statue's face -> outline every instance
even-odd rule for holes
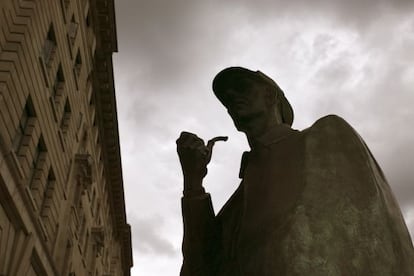
[[[252,79],[244,78],[234,83],[231,88],[227,88],[218,95],[219,99],[227,109],[228,113],[232,118],[238,130],[244,131],[252,127],[252,123],[257,123],[257,119],[267,117],[271,111],[272,104],[267,96],[266,86]]]

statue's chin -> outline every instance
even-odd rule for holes
[[[234,123],[237,130],[245,133],[248,135],[256,135],[259,133],[261,133],[266,126],[268,122],[268,117],[266,113],[256,113],[254,114],[249,114],[248,116],[233,118]]]
[[[253,128],[255,127],[257,116],[248,116],[244,117],[238,118],[234,120],[235,127],[236,127],[238,131],[244,132],[248,132]]]

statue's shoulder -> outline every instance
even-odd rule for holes
[[[350,124],[342,118],[336,115],[329,115],[319,119],[311,126],[308,129],[302,130],[305,138],[306,147],[309,152],[313,149],[319,152],[324,152],[332,154],[341,152],[348,156],[351,152],[358,153],[357,156],[354,153],[352,158],[370,157],[369,151],[360,135],[356,132]]]
[[[329,138],[330,137],[346,136],[348,137],[353,136],[359,140],[359,136],[349,123],[341,117],[336,115],[328,115],[319,119],[311,126],[302,132],[307,133],[312,136],[313,135],[321,136]]]
[[[338,129],[348,129],[353,130],[349,123],[344,119],[338,115],[330,114],[319,119],[310,127],[312,130],[325,129],[333,128]]]

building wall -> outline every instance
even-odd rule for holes
[[[112,53],[117,50],[113,0],[0,0],[0,275],[129,275],[132,263],[130,226],[126,223],[113,78]]]

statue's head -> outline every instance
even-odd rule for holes
[[[217,74],[213,81],[213,91],[222,104],[226,107],[229,114],[235,123],[236,127],[240,130],[244,130],[241,124],[253,118],[264,114],[267,116],[275,116],[278,122],[292,125],[293,119],[293,111],[288,101],[285,97],[283,92],[273,80],[259,71],[252,71],[248,69],[240,67],[230,67],[223,70]]]

